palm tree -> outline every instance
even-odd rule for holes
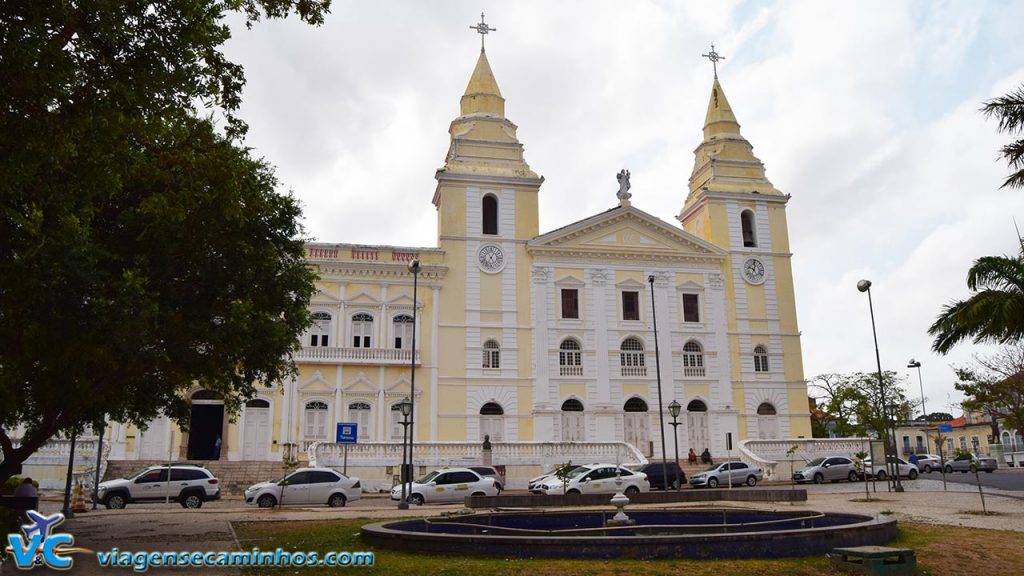
[[[973,293],[970,298],[946,305],[928,332],[935,337],[932,347],[934,351],[945,354],[957,343],[969,337],[976,343],[988,342],[1002,344],[1024,340],[1024,240],[1021,240],[1021,254],[1017,257],[1001,256],[983,257],[975,261],[968,273],[967,282],[969,288]],[[1024,169],[1010,178],[1024,178]],[[1024,146],[1023,140],[1018,145]]]
[[[1008,94],[985,102],[980,111],[988,118],[996,117],[999,122],[998,131],[1003,132],[1020,134],[1024,129],[1024,84]],[[1002,148],[1000,154],[1007,162],[1013,171],[1004,183],[1002,187],[1024,188],[1024,137],[1006,145]]]

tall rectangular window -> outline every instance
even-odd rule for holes
[[[578,293],[578,289],[561,289],[561,317],[565,319],[579,319]]]
[[[683,294],[683,321],[695,323],[700,322],[699,297],[697,294]]]
[[[624,291],[622,294],[622,315],[623,320],[639,320],[639,293],[635,291]]]

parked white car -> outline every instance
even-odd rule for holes
[[[894,456],[889,456],[889,466],[883,467],[880,465],[873,469],[871,458],[863,460],[863,469],[868,471],[869,476],[873,473],[876,478],[883,481],[889,477],[891,466],[894,462],[897,464],[900,477],[905,477],[911,480],[915,480],[919,475],[917,466],[910,464],[904,460]]]
[[[763,471],[759,468],[754,468],[743,462],[733,461],[712,466],[703,472],[691,476],[690,483],[694,488],[701,487],[716,488],[720,485],[746,485],[752,487],[756,486],[757,482],[763,480]]]
[[[170,465],[154,465],[139,471],[123,479],[115,479],[101,482],[93,496],[94,500],[103,504],[109,509],[123,509],[128,503],[169,501],[179,503],[182,507],[194,509],[201,507],[204,501],[220,499],[219,481],[210,471],[203,467],[184,463],[175,463]]]
[[[650,491],[650,483],[646,474],[611,464],[598,463],[577,467],[573,472],[566,485],[556,477],[552,477],[535,487],[533,491],[551,495],[560,494],[572,494],[613,493],[621,491],[627,495]]]
[[[279,505],[327,505],[333,507],[345,506],[349,502],[360,499],[362,494],[359,478],[348,477],[330,468],[299,468],[278,480],[255,484],[245,490],[245,500],[247,504],[267,508]]]
[[[466,496],[498,496],[497,484],[494,478],[482,476],[476,472],[467,468],[446,468],[432,471],[418,480],[406,485],[406,498],[409,503],[420,505],[426,503],[462,501]],[[391,489],[391,500],[400,501],[402,496],[402,486],[400,483]]]

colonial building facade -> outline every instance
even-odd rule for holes
[[[744,136],[716,75],[711,88],[704,129],[677,222],[665,221],[632,205],[628,173],[619,173],[619,194],[608,210],[543,234],[539,229],[538,206],[544,180],[530,168],[485,53],[481,52],[461,102],[461,112],[449,126],[450,146],[436,178],[437,247],[406,247],[320,242],[308,244],[308,260],[320,276],[311,306],[315,324],[302,338],[297,378],[272,385],[246,405],[235,423],[225,417],[216,397],[192,396],[201,424],[184,436],[166,422],[157,422],[144,432],[114,425],[113,458],[163,458],[169,453],[193,459],[279,460],[316,442],[333,442],[335,422],[357,422],[360,443],[401,443],[400,401],[411,394],[415,402],[414,435],[417,443],[480,442],[487,435],[494,442],[628,442],[644,455],[661,454],[658,416],[660,375],[663,405],[676,399],[683,407],[677,432],[680,449],[726,454],[726,439],[811,437],[795,305],[786,217],[788,197],[773,186]],[[413,259],[421,264],[415,279],[408,266]]]

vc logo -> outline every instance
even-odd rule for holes
[[[75,542],[73,536],[65,533],[52,533],[53,529],[64,521],[64,514],[58,513],[51,516],[45,516],[35,511],[28,511],[27,514],[32,523],[21,526],[25,536],[18,534],[7,534],[8,545],[6,549],[13,557],[16,567],[25,570],[44,565],[53,569],[66,570],[71,568],[74,560],[61,554],[83,551],[85,550],[71,548]]]

